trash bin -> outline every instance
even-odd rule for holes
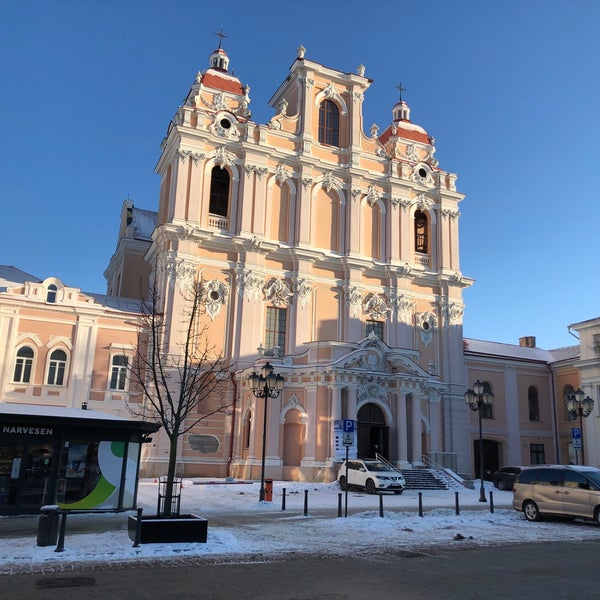
[[[41,507],[41,514],[38,521],[37,536],[37,546],[49,546],[57,544],[59,523],[59,507],[56,505],[45,505]]]
[[[265,501],[269,501],[270,502],[272,501],[273,493],[273,479],[271,478],[265,478]]]

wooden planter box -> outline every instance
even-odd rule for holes
[[[184,514],[177,517],[165,518],[161,518],[155,515],[142,516],[141,521],[140,543],[170,543],[193,542],[207,543],[207,525],[208,523],[206,519],[192,514]],[[128,517],[128,534],[131,540],[135,541],[138,518],[135,514]]]

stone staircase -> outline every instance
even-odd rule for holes
[[[414,467],[410,469],[401,469],[386,459],[381,454],[376,454],[376,458],[385,464],[392,470],[398,471],[402,473],[405,479],[406,484],[405,489],[422,490],[448,490],[450,486],[441,476],[437,474],[435,470],[424,466],[420,467]]]
[[[450,488],[444,481],[437,476],[433,470],[426,468],[414,468],[410,469],[400,469],[405,479],[406,483],[405,489],[420,490],[446,490]]]

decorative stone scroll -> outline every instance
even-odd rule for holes
[[[207,313],[212,321],[220,312],[222,307],[226,302],[229,292],[229,288],[222,282],[217,279],[215,279],[208,281],[203,281],[201,285],[201,301],[205,306]]]
[[[382,296],[377,294],[370,294],[365,300],[363,306],[363,313],[369,316],[373,319],[386,319],[390,309]]]
[[[167,278],[169,288],[172,289],[176,283],[181,294],[185,294],[193,292],[197,276],[197,265],[184,259],[176,260],[175,257],[169,254],[164,254],[159,259],[157,263],[157,270],[159,274]]]
[[[248,300],[252,299],[256,300],[260,299],[262,290],[264,283],[264,278],[250,271],[243,273],[238,273],[236,281],[237,283],[238,293],[242,293]]]
[[[281,279],[272,278],[263,288],[265,299],[276,307],[285,306],[289,306],[290,298],[293,295],[289,288],[288,283]]]
[[[437,324],[437,320],[436,316],[429,312],[424,312],[416,314],[416,321],[417,327],[420,333],[421,340],[425,346],[430,344],[433,338],[433,334]]]
[[[314,282],[308,279],[299,279],[295,286],[295,295],[301,308],[304,308],[314,288]]]
[[[447,305],[445,313],[447,321],[450,326],[460,325],[463,323],[464,305],[457,303],[452,303],[452,302]]]
[[[363,296],[363,289],[356,287],[347,287],[345,291],[345,298],[347,303],[349,304],[351,316],[356,317],[360,316],[361,309]]]

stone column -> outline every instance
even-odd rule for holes
[[[403,392],[399,392],[396,397],[397,427],[397,460],[400,462],[408,462],[408,435],[407,426],[408,418],[407,411],[406,394]]]
[[[422,458],[421,426],[421,394],[413,392],[411,395],[411,427],[412,431],[411,448],[411,460],[413,463],[420,463]]]

